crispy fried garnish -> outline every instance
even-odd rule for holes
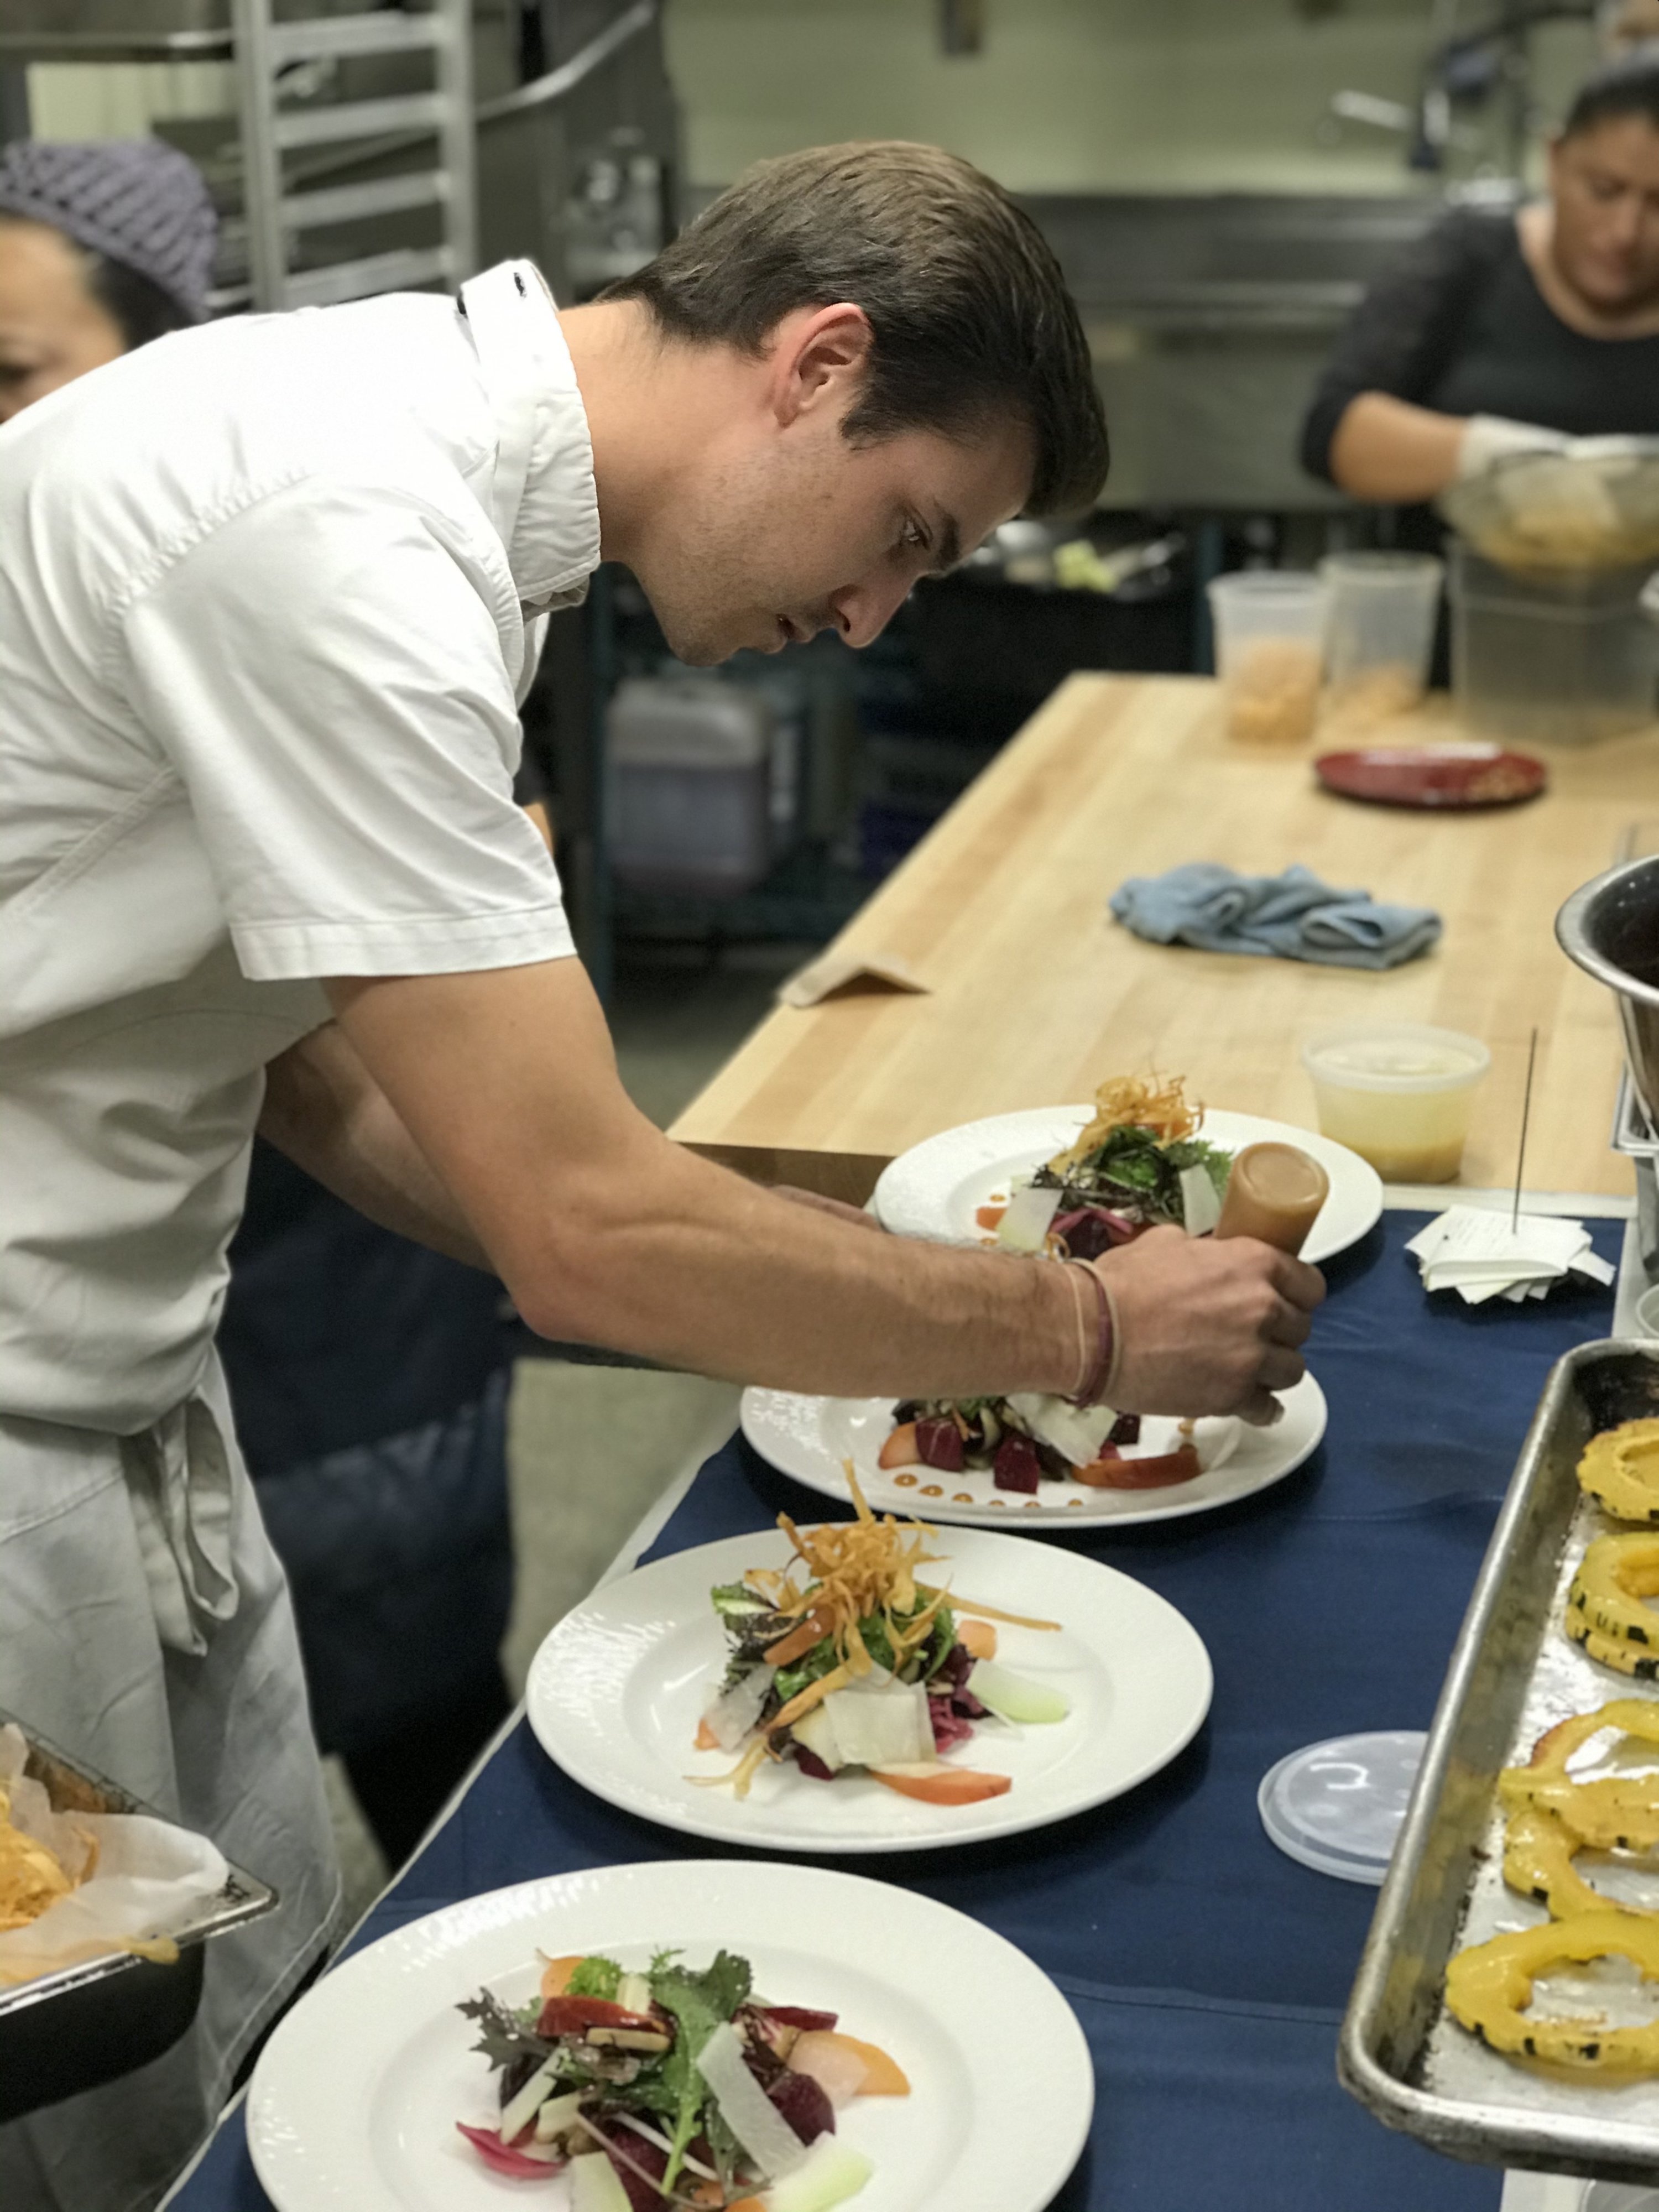
[[[1188,1105],[1184,1096],[1184,1077],[1160,1079],[1154,1074],[1145,1078],[1123,1076],[1107,1079],[1097,1090],[1095,1115],[1073,1145],[1048,1164],[1053,1171],[1064,1175],[1097,1149],[1115,1129],[1127,1127],[1147,1129],[1160,1143],[1171,1143],[1194,1135],[1201,1125],[1204,1109]]]
[[[898,1662],[927,1642],[945,1592],[921,1593],[916,1580],[916,1569],[941,1562],[925,1547],[936,1533],[921,1522],[902,1523],[892,1515],[875,1516],[862,1494],[850,1460],[845,1468],[857,1516],[854,1521],[802,1529],[784,1514],[778,1523],[793,1547],[797,1560],[783,1571],[754,1570],[744,1579],[781,1613],[798,1617],[812,1609],[826,1616],[840,1662],[836,1673],[810,1685],[786,1711],[792,1718],[809,1710],[832,1689],[870,1673],[872,1662],[859,1631],[861,1620],[880,1617]],[[807,1582],[797,1583],[797,1565],[805,1571]]]
[[[9,1792],[0,1784],[0,1931],[9,1931],[30,1924],[61,1897],[68,1895],[76,1885],[48,1845],[22,1832],[11,1822]]]

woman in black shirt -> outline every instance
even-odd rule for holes
[[[1304,428],[1304,465],[1361,500],[1408,506],[1425,501],[1510,451],[1563,446],[1573,435],[1659,433],[1659,59],[1650,46],[1598,72],[1581,88],[1562,131],[1549,147],[1549,197],[1502,216],[1465,208],[1449,210],[1363,301],[1327,368]]]

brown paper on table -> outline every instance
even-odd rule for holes
[[[908,963],[896,956],[831,950],[793,974],[779,988],[776,996],[781,1003],[799,1008],[809,1008],[842,991],[888,990],[903,994],[927,994],[931,988],[916,976]]]

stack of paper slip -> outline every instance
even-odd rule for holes
[[[1615,1279],[1615,1268],[1596,1255],[1583,1224],[1564,1218],[1523,1213],[1512,1222],[1510,1212],[1458,1204],[1428,1224],[1407,1247],[1419,1261],[1426,1290],[1456,1289],[1468,1304],[1480,1304],[1500,1296],[1512,1302],[1546,1297],[1551,1286],[1571,1272],[1610,1285]]]

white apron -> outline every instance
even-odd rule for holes
[[[191,1826],[282,1893],[280,1911],[210,1944],[201,2018],[182,2045],[127,2080],[0,2130],[0,2212],[143,2212],[210,2129],[240,2059],[319,1954],[337,1904],[337,1881],[285,1584],[260,1524],[211,1347],[267,1063],[329,1015],[317,976],[489,968],[568,956],[573,946],[545,851],[511,803],[518,721],[545,608],[580,599],[599,553],[586,417],[550,299],[529,264],[508,264],[467,284],[462,315],[432,300],[377,301],[180,334],[78,381],[0,430],[0,1706]]]
[[[278,1890],[278,1911],[207,1946],[202,2006],[192,2032],[162,2058],[108,2086],[0,2129],[0,2205],[18,2212],[137,2212],[154,2204],[216,2120],[241,2057],[323,1952],[338,1904],[339,1885],[286,1585],[264,1534],[233,1435],[228,1401],[216,1361],[197,1395],[150,1429],[126,1438],[47,1422],[0,1419],[0,1703],[167,1814],[212,1836],[224,1853]]]
[[[198,2021],[173,2051],[123,2080],[0,2128],[0,2209],[11,2212],[145,2212],[214,2124],[241,2057],[327,1945],[339,1884],[286,1585],[258,1515],[211,1339],[267,1061],[314,1024],[325,1006],[314,986],[250,986],[222,945],[179,979],[75,1012],[0,1042],[0,1706],[162,1812],[212,1837],[227,1856],[280,1893],[277,1911],[210,1943]],[[50,944],[64,961],[123,942],[84,876],[66,885]],[[171,870],[171,919],[179,921],[184,872]]]

